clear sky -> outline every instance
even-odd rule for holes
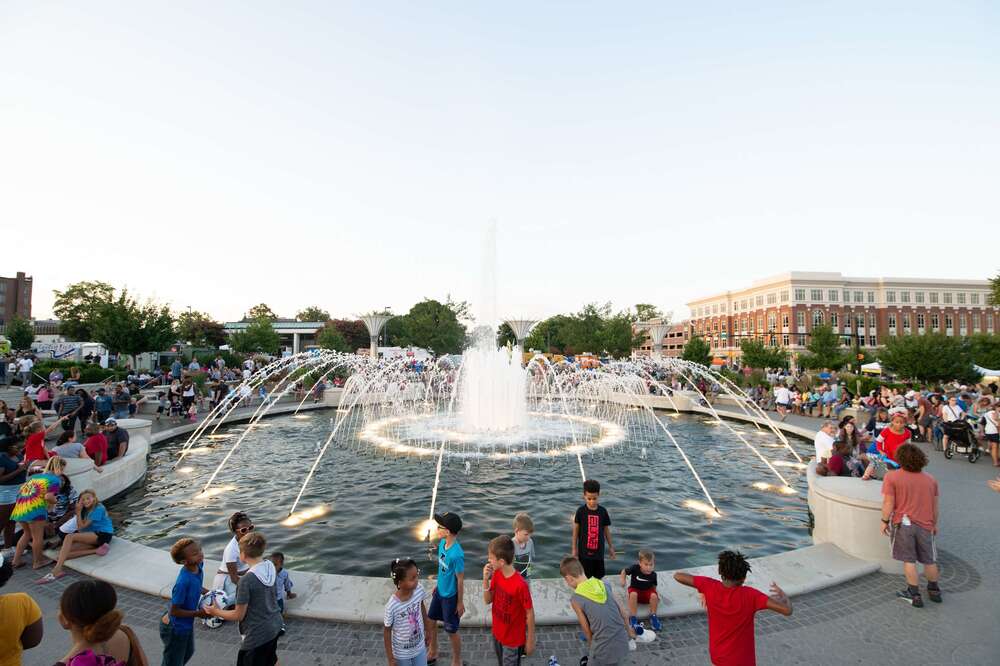
[[[497,220],[500,311],[539,317],[609,299],[618,307],[648,301],[684,316],[686,300],[788,270],[831,270],[853,275],[984,278],[1000,270],[1000,5],[995,2],[467,3],[315,2],[0,2],[0,276],[24,270],[35,278],[34,315],[51,313],[51,290],[82,279],[102,279],[140,294],[232,320],[261,300],[286,316],[315,303],[340,316],[390,306],[399,313],[424,297],[477,300],[484,226]]]

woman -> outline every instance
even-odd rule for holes
[[[848,416],[842,419],[839,425],[837,439],[846,442],[851,448],[852,452],[857,453],[863,452],[864,445],[855,425],[853,417]]]
[[[28,395],[23,395],[15,412],[15,419],[19,421],[26,416],[33,416],[40,420],[42,419],[42,411]]]
[[[47,384],[41,384],[37,393],[35,403],[39,409],[46,410],[51,409],[53,397],[52,392]]]
[[[43,637],[43,622],[41,610],[36,602],[26,593],[13,593],[0,595],[0,664],[22,664],[22,651],[39,646]],[[13,575],[13,568],[9,560],[0,555],[0,589],[4,586]]]
[[[64,376],[59,368],[54,368],[49,374],[48,379],[49,383],[55,388],[58,388],[63,382]]]
[[[254,530],[254,526],[248,515],[243,512],[236,512],[229,519],[228,526],[233,536],[225,548],[222,559],[222,567],[218,570],[212,585],[212,589],[223,589],[230,600],[235,598],[236,588],[241,576],[247,572],[249,568],[240,558],[239,549],[239,539]],[[219,627],[223,621],[216,617],[205,622],[211,627]]]
[[[75,392],[82,402],[78,415],[79,421],[81,425],[81,430],[85,428],[90,421],[95,407],[95,401],[88,391],[82,388],[78,388]]]
[[[12,441],[8,441],[0,453],[0,532],[3,536],[3,548],[10,548],[14,546],[15,521],[11,520],[11,514],[15,506],[20,486],[26,481],[26,472],[28,464],[20,454],[18,446]]]
[[[58,618],[63,628],[70,632],[72,645],[66,654],[55,666],[99,666],[124,664],[128,666],[147,666],[148,661],[139,641],[132,629],[122,624],[123,614],[116,609],[117,597],[114,587],[104,581],[89,579],[73,583],[66,588],[61,597]]]
[[[889,425],[889,415],[887,409],[879,407],[868,422],[866,429],[872,439],[877,438],[881,431]]]
[[[22,566],[21,560],[30,540],[32,548],[33,569],[38,569],[51,563],[44,555],[44,532],[47,519],[47,506],[54,505],[61,481],[60,476],[66,466],[62,458],[54,457],[49,460],[43,472],[29,477],[20,489],[10,518],[21,525],[23,532],[16,546],[13,562],[15,568]]]
[[[37,581],[40,584],[47,584],[65,576],[64,567],[65,561],[94,554],[104,556],[109,550],[109,545],[113,537],[113,526],[106,509],[98,500],[95,491],[88,489],[81,492],[75,508],[76,532],[68,534],[64,540],[55,566],[52,571]]]
[[[192,380],[190,378],[185,380],[181,387],[182,410],[186,415],[190,410],[197,396],[197,389]]]

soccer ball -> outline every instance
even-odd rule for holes
[[[221,589],[217,589],[215,590],[211,590],[200,597],[199,604],[199,608],[203,609],[215,604],[217,608],[223,609],[232,604],[231,601],[225,591]]]

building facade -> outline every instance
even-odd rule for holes
[[[308,347],[316,344],[319,332],[324,328],[327,322],[302,322],[291,320],[279,319],[271,323],[273,329],[279,335],[281,347],[292,353],[296,354]],[[251,322],[228,322],[224,324],[224,331],[228,336],[237,331],[241,332],[251,325]]]
[[[15,277],[0,277],[0,324],[5,324],[16,316],[25,319],[31,319],[32,278],[27,276],[22,272],[17,272]]]
[[[685,345],[690,337],[690,325],[688,320],[676,323],[671,323],[663,338],[661,355],[665,357],[681,357]],[[653,344],[648,332],[643,343],[632,351],[635,356],[651,356],[653,352]],[[652,320],[647,323],[659,324],[661,320]],[[640,328],[633,324],[633,331],[637,332]]]
[[[848,277],[838,273],[812,272],[792,272],[756,281],[748,288],[714,295],[689,302],[691,331],[708,341],[714,354],[728,360],[738,360],[743,339],[758,339],[771,346],[784,346],[794,354],[805,350],[813,326],[828,325],[843,338],[845,344],[872,348],[884,343],[886,337],[934,332],[960,336],[976,333],[992,333],[1000,329],[1000,309],[991,304],[990,282],[986,280],[929,280],[925,279]]]

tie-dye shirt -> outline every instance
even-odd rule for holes
[[[47,504],[45,499],[47,494],[57,495],[59,491],[61,480],[57,475],[43,473],[29,477],[25,483],[21,485],[14,509],[11,514],[11,520],[18,522],[29,522],[47,519]]]

